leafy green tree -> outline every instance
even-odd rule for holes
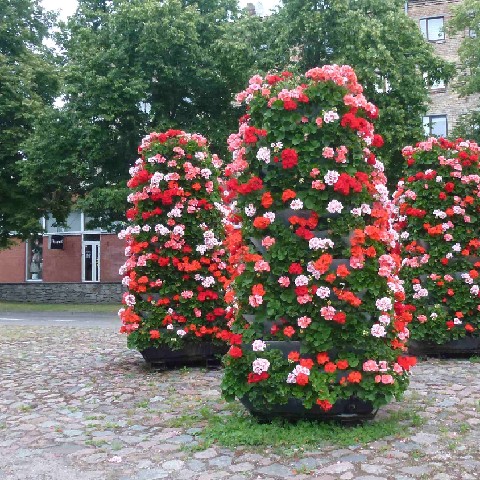
[[[162,130],[179,127],[186,130],[202,132],[212,143],[211,150],[217,153],[226,153],[226,135],[236,128],[237,113],[232,106],[232,85],[243,84],[251,71],[245,68],[246,63],[231,59],[223,45],[234,42],[234,35],[240,31],[233,20],[243,17],[238,13],[236,0],[159,1],[155,0],[80,0],[77,12],[62,28],[58,40],[63,50],[63,108],[50,110],[38,121],[35,133],[25,144],[28,160],[23,166],[23,185],[48,199],[48,209],[59,221],[64,220],[74,202],[96,220],[96,224],[106,227],[114,221],[122,219],[125,208],[125,183],[129,167],[135,158],[137,146],[142,136],[152,129]],[[249,45],[256,44],[252,32],[260,20],[246,19],[243,30],[249,30]],[[38,185],[37,178],[48,175],[49,183]],[[245,56],[250,50],[244,49],[241,53]]]
[[[48,29],[52,19],[44,13],[37,0],[0,0],[0,185],[0,249],[10,244],[11,233],[16,232],[18,237],[26,237],[39,229],[38,210],[42,198],[32,198],[26,194],[23,186],[19,185],[20,176],[18,164],[24,157],[20,144],[32,131],[35,120],[45,107],[53,102],[57,89],[56,70],[52,53],[41,43],[48,35]]]
[[[389,180],[396,181],[402,160],[400,148],[417,140],[423,136],[421,120],[427,109],[428,95],[423,75],[426,71],[430,83],[442,79],[449,79],[453,72],[453,67],[436,56],[431,46],[424,40],[416,23],[404,14],[404,0],[284,0],[284,8],[280,10],[277,21],[284,27],[280,30],[284,44],[284,51],[290,55],[294,46],[298,49],[300,70],[331,63],[352,65],[360,81],[365,87],[365,96],[380,108],[380,117],[375,128],[385,139],[382,157],[389,169]]]
[[[455,85],[459,94],[464,97],[480,93],[480,0],[467,0],[453,8],[453,16],[448,25],[449,33],[454,34],[465,33],[464,37],[458,51],[460,62],[458,66],[458,74],[455,80]],[[454,135],[475,140],[480,143],[480,105],[477,105],[478,108],[470,112],[462,117],[454,129]]]

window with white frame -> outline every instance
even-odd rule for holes
[[[423,117],[423,125],[425,136],[428,137],[432,136],[439,137],[447,137],[448,131],[447,115],[431,115]]]
[[[432,17],[420,19],[420,28],[424,37],[429,41],[432,42],[445,40],[444,25],[444,16],[439,16],[437,17]]]

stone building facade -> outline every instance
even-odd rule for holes
[[[452,15],[452,7],[463,2],[463,0],[409,0],[404,3],[407,15],[416,21],[424,36],[433,46],[439,57],[458,64],[458,49],[463,39],[472,33],[467,31],[451,37],[444,31],[444,27]],[[449,136],[461,115],[478,108],[479,96],[460,97],[449,84],[440,83],[430,88],[430,103],[427,115],[424,119],[424,127],[426,135],[438,135]]]

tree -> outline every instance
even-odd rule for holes
[[[59,40],[64,52],[63,79],[64,107],[47,112],[39,121],[34,135],[25,144],[28,160],[23,167],[23,185],[50,199],[48,209],[59,221],[64,220],[73,202],[85,209],[89,215],[96,218],[96,224],[106,227],[114,221],[122,219],[125,208],[125,182],[141,137],[151,129],[181,128],[201,132],[211,138],[213,152],[226,152],[225,139],[236,123],[236,114],[231,104],[231,87],[228,81],[235,76],[232,65],[225,61],[226,55],[217,55],[220,38],[227,36],[237,12],[236,0],[203,0],[195,2],[175,0],[160,2],[153,0],[81,0],[77,12],[63,27]],[[49,174],[49,184],[39,185],[36,178]],[[244,81],[248,72],[235,73]]]
[[[19,237],[23,238],[40,229],[37,200],[25,195],[24,187],[19,185],[20,175],[18,163],[25,158],[19,144],[32,132],[35,119],[46,106],[52,103],[57,89],[56,70],[52,53],[43,44],[43,39],[47,37],[52,18],[46,15],[36,0],[0,0],[0,17],[2,21],[0,25],[0,201],[0,249],[10,244],[11,234],[15,233]]]
[[[366,96],[379,107],[381,113],[376,129],[385,138],[385,146],[382,158],[389,169],[389,180],[396,183],[402,160],[401,150],[404,145],[414,142],[423,137],[421,116],[426,113],[428,94],[423,76],[426,71],[430,83],[442,79],[449,79],[453,72],[453,67],[434,55],[433,49],[423,38],[417,25],[403,13],[404,0],[284,0],[284,8],[280,10],[277,21],[284,27],[280,29],[285,52],[290,52],[293,46],[299,49],[299,66],[301,70],[332,63],[352,65],[364,87]]]
[[[459,94],[463,97],[480,93],[480,36],[480,0],[466,0],[453,9],[453,16],[448,25],[448,29],[451,34],[466,33],[458,51],[460,62],[458,66],[458,74],[455,81],[455,85]],[[480,143],[480,108],[463,116],[455,127],[454,132],[455,135],[475,140]]]

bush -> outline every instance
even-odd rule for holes
[[[390,226],[390,207],[383,166],[373,151],[384,143],[381,136],[375,134],[372,122],[378,115],[378,109],[366,100],[352,67],[331,65],[312,69],[299,78],[290,73],[252,77],[246,90],[237,95],[238,102],[247,104],[247,115],[241,118],[239,132],[230,136],[229,145],[234,160],[225,169],[228,198],[236,201],[238,219],[241,223],[242,244],[231,242],[231,259],[238,264],[234,287],[239,309],[234,323],[230,349],[225,359],[226,370],[222,390],[227,399],[244,398],[256,406],[267,409],[273,404],[282,404],[297,396],[307,408],[317,404],[327,412],[337,400],[357,396],[378,406],[404,391],[408,383],[408,371],[415,360],[403,356],[411,317],[402,304],[404,296],[397,274],[400,258],[389,251],[397,236]],[[288,341],[286,353],[269,341]]]
[[[405,147],[402,152],[406,162],[406,177],[400,182],[394,196],[397,212],[395,228],[399,231],[404,257],[401,275],[405,282],[405,290],[408,300],[415,308],[414,321],[411,325],[412,335],[415,339],[441,344],[470,335],[478,335],[479,329],[480,291],[478,279],[480,264],[479,250],[480,246],[478,222],[480,209],[479,189],[480,185],[479,148],[476,143],[460,140],[453,142],[443,139],[430,138],[414,147]]]
[[[122,299],[126,307],[119,311],[123,324],[121,331],[128,334],[128,347],[142,350],[164,344],[177,349],[192,341],[208,341],[219,342],[228,330],[226,323],[229,316],[224,299],[224,287],[227,282],[226,271],[227,266],[223,238],[224,234],[217,176],[221,161],[218,157],[209,153],[206,138],[176,130],[170,130],[165,133],[153,133],[143,139],[139,152],[141,156],[130,170],[131,177],[127,185],[132,191],[127,200],[134,205],[126,213],[131,224],[118,236],[127,240],[127,260],[120,273],[124,275],[123,282],[128,288]]]

